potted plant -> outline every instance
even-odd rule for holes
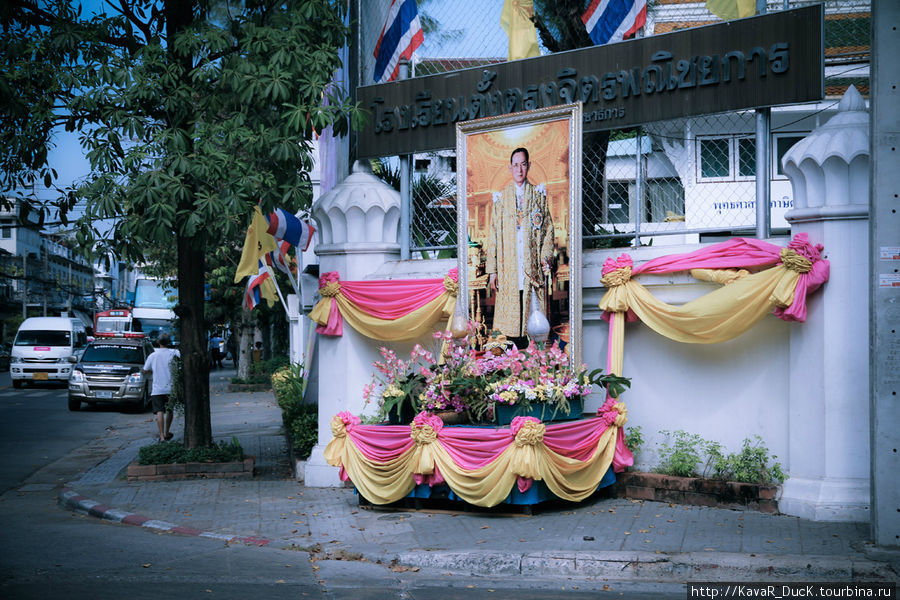
[[[392,424],[406,424],[412,422],[413,417],[419,412],[419,398],[426,384],[426,372],[430,372],[434,362],[432,354],[417,344],[411,353],[409,360],[401,360],[393,351],[383,347],[379,349],[384,360],[374,362],[376,370],[370,383],[364,387],[364,399],[366,403],[374,401],[378,402],[378,417]]]
[[[489,385],[490,400],[495,404],[496,421],[501,425],[509,424],[515,416],[532,416],[545,421],[576,419],[582,417],[584,397],[592,392],[592,385],[600,385],[616,397],[630,384],[630,380],[613,375],[605,375],[600,368],[589,373],[585,364],[575,369],[571,366],[568,357],[555,342],[548,347],[532,343],[522,352],[513,347],[500,355],[484,359],[484,372],[491,381]]]

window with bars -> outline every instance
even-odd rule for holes
[[[757,174],[756,155],[756,137],[744,135],[719,136],[718,137],[698,138],[697,144],[698,164],[698,182],[746,180],[755,178]]]
[[[785,177],[782,165],[782,160],[784,156],[790,148],[805,137],[805,135],[799,134],[776,134],[774,142],[774,155],[775,160],[774,171],[776,176]]]

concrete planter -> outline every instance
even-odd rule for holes
[[[752,510],[767,513],[778,513],[778,504],[776,498],[778,486],[723,481],[710,479],[678,477],[654,473],[632,472],[617,474],[617,481],[612,487],[612,493],[615,497],[640,499],[691,505]]]
[[[127,466],[127,475],[128,481],[150,481],[177,480],[191,478],[252,478],[256,458],[252,456],[246,456],[243,461],[226,462],[222,463],[204,462],[196,462],[150,465],[140,465],[136,461]]]

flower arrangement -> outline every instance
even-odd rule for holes
[[[523,352],[514,347],[499,356],[493,356],[483,359],[485,372],[494,375],[488,377],[493,381],[489,384],[490,398],[495,403],[521,406],[525,411],[530,410],[532,404],[547,404],[564,413],[569,413],[569,400],[580,399],[592,392],[592,383],[585,364],[574,370],[570,365],[568,356],[554,343],[548,348],[539,347],[533,342]]]
[[[376,398],[376,389],[380,388],[377,398],[380,418],[399,417],[401,422],[409,422],[419,411],[465,413],[473,421],[494,420],[495,405],[517,406],[525,413],[535,405],[545,405],[555,413],[569,414],[571,400],[581,400],[593,391],[593,385],[604,386],[612,397],[618,397],[630,383],[629,379],[605,374],[599,369],[589,372],[585,364],[573,369],[566,353],[555,343],[547,347],[532,342],[526,349],[520,350],[511,345],[486,353],[475,352],[465,344],[453,340],[449,332],[438,332],[433,335],[445,350],[433,354],[416,344],[408,360],[399,359],[393,351],[381,347],[382,360],[375,363],[376,372],[371,383],[364,388],[364,397],[367,403]]]

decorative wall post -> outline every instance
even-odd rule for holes
[[[320,265],[320,274],[337,270],[341,280],[363,280],[387,261],[399,259],[398,227],[400,215],[400,194],[373,175],[367,163],[356,162],[353,166],[351,174],[314,203],[311,211],[321,237],[316,249]],[[317,342],[320,371],[318,391],[318,441],[306,465],[304,477],[306,485],[317,487],[339,486],[338,469],[327,464],[323,455],[325,447],[332,438],[330,423],[333,416],[342,410],[360,414],[363,407],[363,386],[371,376],[373,362],[378,358],[378,343],[358,333],[346,324],[341,337],[319,336]]]
[[[778,506],[783,513],[816,520],[868,521],[870,504],[868,312],[869,216],[869,119],[865,101],[851,85],[841,101],[836,115],[790,149],[782,162],[793,188],[795,208],[785,214],[794,234],[807,231],[811,242],[824,244],[824,255],[831,263],[831,276],[821,293],[810,297],[807,324],[792,328],[790,340],[790,402],[788,423],[789,455],[786,460],[788,474]]]

